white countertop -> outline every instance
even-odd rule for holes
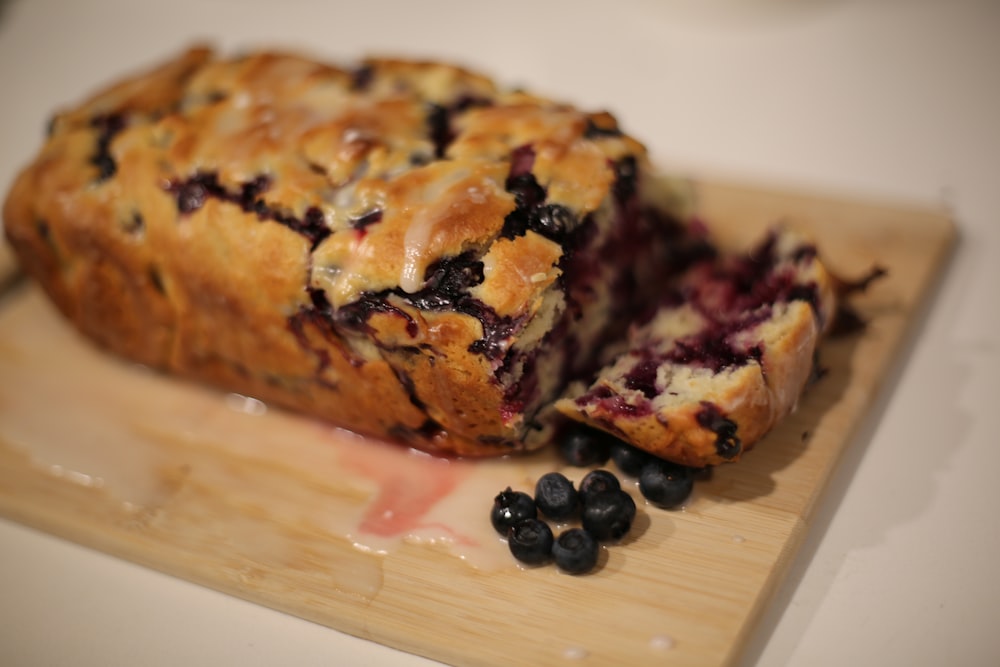
[[[924,321],[833,480],[788,579],[753,636],[746,665],[1000,665],[1000,644],[993,626],[1000,611],[1000,539],[995,512],[1000,508],[1000,296],[1000,3],[984,1],[922,2],[843,0],[619,0],[613,3],[519,1],[499,3],[284,0],[173,0],[169,2],[0,0],[1,188],[38,147],[49,113],[118,75],[162,58],[201,38],[228,49],[276,43],[339,60],[374,52],[444,57],[482,68],[506,83],[522,83],[589,108],[610,108],[664,165],[826,193],[948,208],[962,234],[957,251]],[[0,521],[0,665],[428,665],[435,663],[348,636],[82,548],[9,522]]]

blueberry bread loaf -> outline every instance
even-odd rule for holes
[[[578,386],[556,405],[560,412],[609,432],[638,447],[667,460],[698,467],[736,460],[793,408],[813,370],[814,355],[819,338],[834,317],[835,283],[817,258],[815,245],[787,229],[776,229],[746,255],[716,256],[711,245],[689,238],[687,246],[705,251],[687,253],[688,261],[674,263],[681,272],[661,296],[659,307],[629,331],[626,348],[611,358],[589,387]]]
[[[643,145],[621,132],[614,118],[497,86],[483,76],[450,65],[376,58],[343,68],[280,53],[255,53],[226,60],[197,47],[154,70],[115,85],[53,119],[42,151],[14,182],[3,210],[6,233],[24,269],[41,284],[65,316],[98,345],[142,364],[313,415],[365,434],[402,441],[432,452],[473,456],[501,454],[533,445],[540,409],[556,400],[568,382],[594,371],[596,351],[623,333],[632,314],[653,298],[682,213],[672,192],[655,185]]]

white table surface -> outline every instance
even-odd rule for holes
[[[1000,611],[1000,482],[1000,2],[907,2],[899,0],[618,0],[614,2],[450,2],[195,0],[132,2],[125,0],[0,0],[0,189],[39,146],[49,112],[121,73],[164,57],[196,39],[208,39],[226,50],[269,44],[291,46],[339,61],[374,52],[449,58],[479,67],[508,83],[521,83],[591,108],[611,108],[631,132],[644,139],[660,164],[829,193],[948,208],[957,220],[962,239],[926,319],[839,470],[786,583],[756,631],[745,660],[746,665],[1000,665],[1000,634],[994,627]],[[0,520],[0,665],[380,665],[406,667],[436,664],[171,578]]]

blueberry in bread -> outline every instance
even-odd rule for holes
[[[736,460],[793,408],[810,375],[817,343],[834,316],[836,284],[817,257],[816,246],[791,230],[777,228],[746,255],[718,255],[707,251],[691,261],[662,294],[659,306],[642,322],[636,323],[629,332],[627,347],[611,358],[589,387],[578,385],[555,406],[566,415],[619,436],[622,440],[664,459],[696,468]]]
[[[632,314],[654,298],[684,214],[674,192],[652,180],[646,151],[606,113],[589,113],[527,93],[502,89],[482,75],[444,64],[375,58],[343,68],[288,54],[260,52],[227,59],[197,47],[145,74],[118,83],[54,118],[41,153],[16,179],[3,207],[5,231],[22,264],[80,331],[108,350],[151,367],[308,413],[362,433],[401,441],[432,452],[473,456],[501,454],[540,444],[538,413],[558,397],[567,383],[594,370],[597,351],[622,334]]]

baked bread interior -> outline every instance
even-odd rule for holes
[[[685,259],[674,263],[680,273],[664,287],[657,307],[631,327],[623,348],[609,350],[608,361],[588,387],[577,383],[556,406],[561,413],[609,432],[631,444],[660,457],[697,468],[736,460],[794,408],[814,369],[814,357],[821,334],[832,322],[836,300],[834,284],[810,241],[788,229],[776,228],[746,254],[717,255],[709,241],[695,233],[686,243]]]

